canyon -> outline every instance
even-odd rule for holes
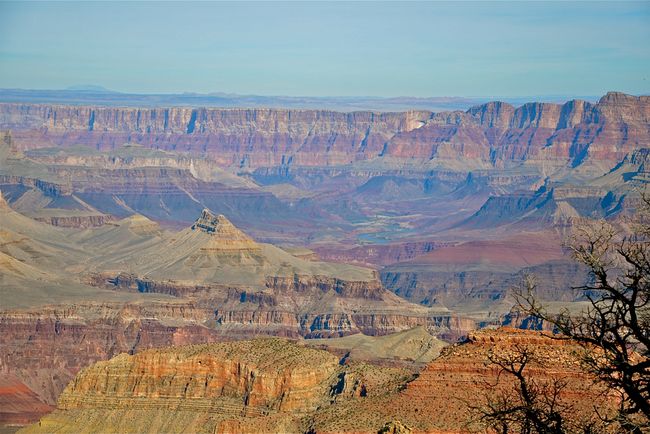
[[[268,335],[307,338],[339,336],[357,333],[384,335],[420,326],[433,333],[453,339],[474,328],[474,323],[442,308],[420,306],[401,299],[381,286],[376,271],[361,267],[304,260],[272,245],[257,243],[222,216],[203,209],[193,225],[179,232],[163,230],[158,224],[138,214],[97,228],[60,228],[32,219],[15,211],[2,199],[0,209],[2,269],[0,273],[3,310],[0,314],[0,366],[5,376],[17,385],[9,389],[16,400],[27,394],[40,410],[35,412],[17,410],[3,417],[2,422],[25,421],[49,409],[66,385],[81,368],[121,353],[136,353],[147,348],[192,343],[228,341],[258,335]]]
[[[480,396],[482,382],[496,373],[484,365],[488,348],[512,348],[515,343],[532,343],[568,365],[552,368],[576,381],[572,395],[582,403],[594,399],[563,346],[535,333],[490,328],[523,322],[512,318],[512,290],[531,274],[538,278],[537,296],[554,309],[580,309],[586,298],[576,288],[593,277],[571,258],[565,243],[583,224],[600,219],[623,223],[640,205],[639,194],[648,183],[650,97],[610,92],[597,102],[574,100],[561,104],[488,102],[463,111],[345,112],[317,109],[228,108],[0,103],[0,425],[28,425],[27,431],[91,432],[116,427],[117,431],[201,429],[234,432],[250,430],[300,432],[376,432],[386,425],[408,427],[418,432],[457,432],[462,407],[448,397],[455,384],[469,384],[468,398]]]

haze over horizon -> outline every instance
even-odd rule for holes
[[[594,96],[615,90],[638,95],[649,93],[648,74],[650,67],[650,2],[526,2],[302,3],[231,2],[208,3],[28,3],[6,2],[0,4],[0,88],[63,89],[73,86],[91,84],[126,93],[233,93],[241,95],[287,96],[457,97]]]
[[[650,1],[481,0],[313,0],[0,1],[0,434],[101,433],[430,433],[638,433],[650,427]]]

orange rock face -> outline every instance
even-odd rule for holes
[[[90,404],[110,408],[128,407],[130,399],[145,398],[155,400],[203,400],[207,403],[220,398],[238,400],[240,412],[256,414],[270,410],[290,412],[311,410],[326,392],[326,382],[338,367],[338,359],[334,356],[323,352],[299,348],[285,341],[277,340],[252,341],[145,351],[134,356],[123,354],[107,362],[100,362],[84,370],[66,389],[58,401],[59,408],[66,410],[86,407]]]
[[[559,398],[573,406],[571,418],[589,415],[595,404],[602,410],[613,403],[580,368],[575,352],[581,349],[569,341],[553,339],[543,333],[506,329],[473,333],[466,343],[453,346],[444,351],[442,356],[426,366],[414,380],[399,369],[361,364],[339,365],[335,356],[320,350],[309,350],[279,339],[269,339],[146,351],[135,356],[122,355],[84,370],[69,384],[59,400],[58,410],[27,429],[27,432],[121,431],[136,432],[156,422],[164,432],[178,432],[190,426],[197,432],[302,432],[331,433],[338,432],[375,433],[384,428],[399,432],[441,433],[464,432],[473,428],[471,406],[480,406],[488,394],[500,390],[507,391],[511,384],[504,374],[496,389],[489,385],[497,383],[498,370],[488,360],[488,354],[509,355],[524,346],[534,349],[537,358],[526,375],[538,382],[560,377],[568,383]]]
[[[510,390],[513,380],[503,373],[500,378],[498,368],[489,362],[488,354],[504,356],[514,353],[523,347],[530,348],[543,363],[531,363],[527,375],[535,381],[541,383],[557,378],[565,379],[568,384],[559,397],[563,402],[573,406],[573,413],[564,416],[578,419],[594,417],[592,410],[595,405],[603,411],[614,404],[613,399],[601,393],[602,388],[594,384],[593,379],[581,370],[576,354],[582,349],[569,341],[553,339],[539,332],[504,328],[496,331],[486,330],[470,334],[468,342],[443,349],[442,355],[424,368],[416,379],[406,384],[405,389],[399,393],[365,400],[358,400],[348,406],[332,407],[315,416],[317,432],[376,432],[388,421],[397,420],[415,432],[438,433],[454,433],[475,430],[482,431],[477,425],[470,423],[478,415],[470,410],[470,406],[479,407],[485,404],[487,398],[501,390]]]

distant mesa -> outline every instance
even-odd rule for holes
[[[112,90],[111,90],[99,85],[85,84],[83,85],[76,85],[68,87],[64,89],[65,91],[86,92],[109,93],[118,93]]]

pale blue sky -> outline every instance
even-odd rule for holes
[[[91,83],[119,91],[143,93],[214,92],[267,95],[353,96],[480,96],[599,95],[614,89],[636,94],[650,94],[650,3],[619,2],[358,2],[303,2],[176,3],[170,2],[0,3],[0,88],[58,88]]]

